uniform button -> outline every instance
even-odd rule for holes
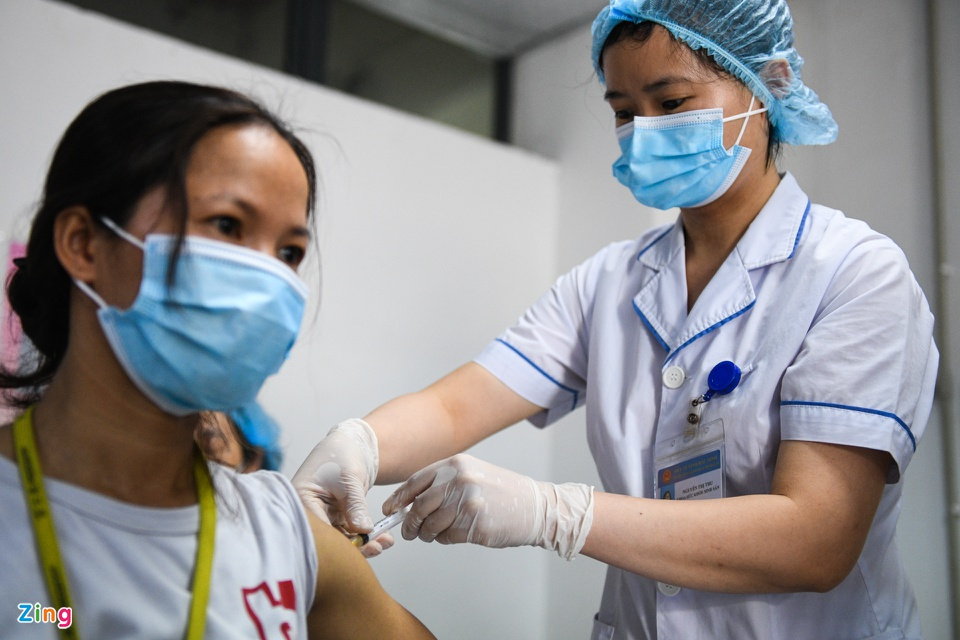
[[[667,584],[662,582],[658,582],[657,585],[659,592],[665,596],[671,597],[677,595],[681,590],[681,588],[677,586]]]
[[[662,378],[665,386],[670,389],[678,389],[683,383],[685,379],[685,373],[682,368],[676,365],[668,367],[663,373]]]

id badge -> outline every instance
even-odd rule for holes
[[[722,419],[718,418],[709,422],[700,423],[686,430],[683,434],[655,445],[655,498],[682,500],[720,498],[726,496],[725,476],[724,428]]]

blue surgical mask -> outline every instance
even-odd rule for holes
[[[622,155],[613,165],[614,176],[632,191],[637,200],[643,204],[658,209],[697,207],[707,205],[723,195],[735,181],[751,153],[750,149],[739,145],[750,116],[766,111],[766,107],[751,111],[754,103],[752,99],[747,112],[724,119],[721,108],[699,110],[654,117],[635,117],[633,122],[618,127],[617,132]],[[723,123],[744,117],[744,123],[734,146],[729,151],[723,148]]]
[[[177,261],[175,281],[167,284],[169,258],[176,251],[177,237],[150,234],[144,243],[105,218],[104,223],[122,237],[144,251],[143,272],[139,293],[131,307],[125,310],[110,306],[84,282],[74,280],[78,287],[99,305],[98,320],[116,357],[134,384],[161,409],[178,417],[202,410],[230,410],[253,401],[268,376],[279,370],[298,336],[308,289],[291,268],[275,258],[253,250],[223,242],[186,235]]]

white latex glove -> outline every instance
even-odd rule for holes
[[[459,454],[428,466],[414,474],[384,502],[383,513],[392,513],[412,501],[414,505],[402,524],[402,536],[408,540],[418,538],[427,542],[435,541],[445,544],[468,542],[496,548],[530,545],[556,550],[560,556],[570,560],[578,554],[585,541],[593,520],[594,495],[592,486],[571,483],[559,485],[538,481],[463,454]]]
[[[351,419],[334,426],[309,454],[293,477],[292,482],[306,508],[324,521],[347,532],[356,533],[370,531],[373,523],[366,502],[366,494],[375,482],[378,471],[378,448],[376,435],[370,426],[362,419]],[[367,558],[376,555],[393,544],[392,536],[385,534],[363,546],[361,550]]]

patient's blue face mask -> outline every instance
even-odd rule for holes
[[[120,364],[139,389],[164,411],[179,416],[203,410],[229,410],[253,401],[268,376],[278,371],[297,338],[306,302],[307,287],[286,264],[260,252],[227,243],[193,236],[185,237],[177,263],[175,282],[167,285],[168,262],[177,245],[177,237],[166,235],[148,235],[144,243],[105,218],[103,222],[121,237],[144,250],[143,274],[139,292],[131,308],[123,310],[109,305],[85,283],[74,280],[78,287],[97,303],[99,323]]]
[[[616,128],[622,155],[613,165],[614,176],[632,191],[638,201],[645,205],[659,209],[697,207],[707,205],[722,196],[735,181],[751,153],[750,149],[739,145],[750,116],[764,112],[766,108],[752,110],[753,98],[747,112],[724,119],[722,108],[698,110],[655,117],[635,117],[634,121]],[[734,146],[729,151],[723,148],[723,123],[741,118],[745,120]]]

